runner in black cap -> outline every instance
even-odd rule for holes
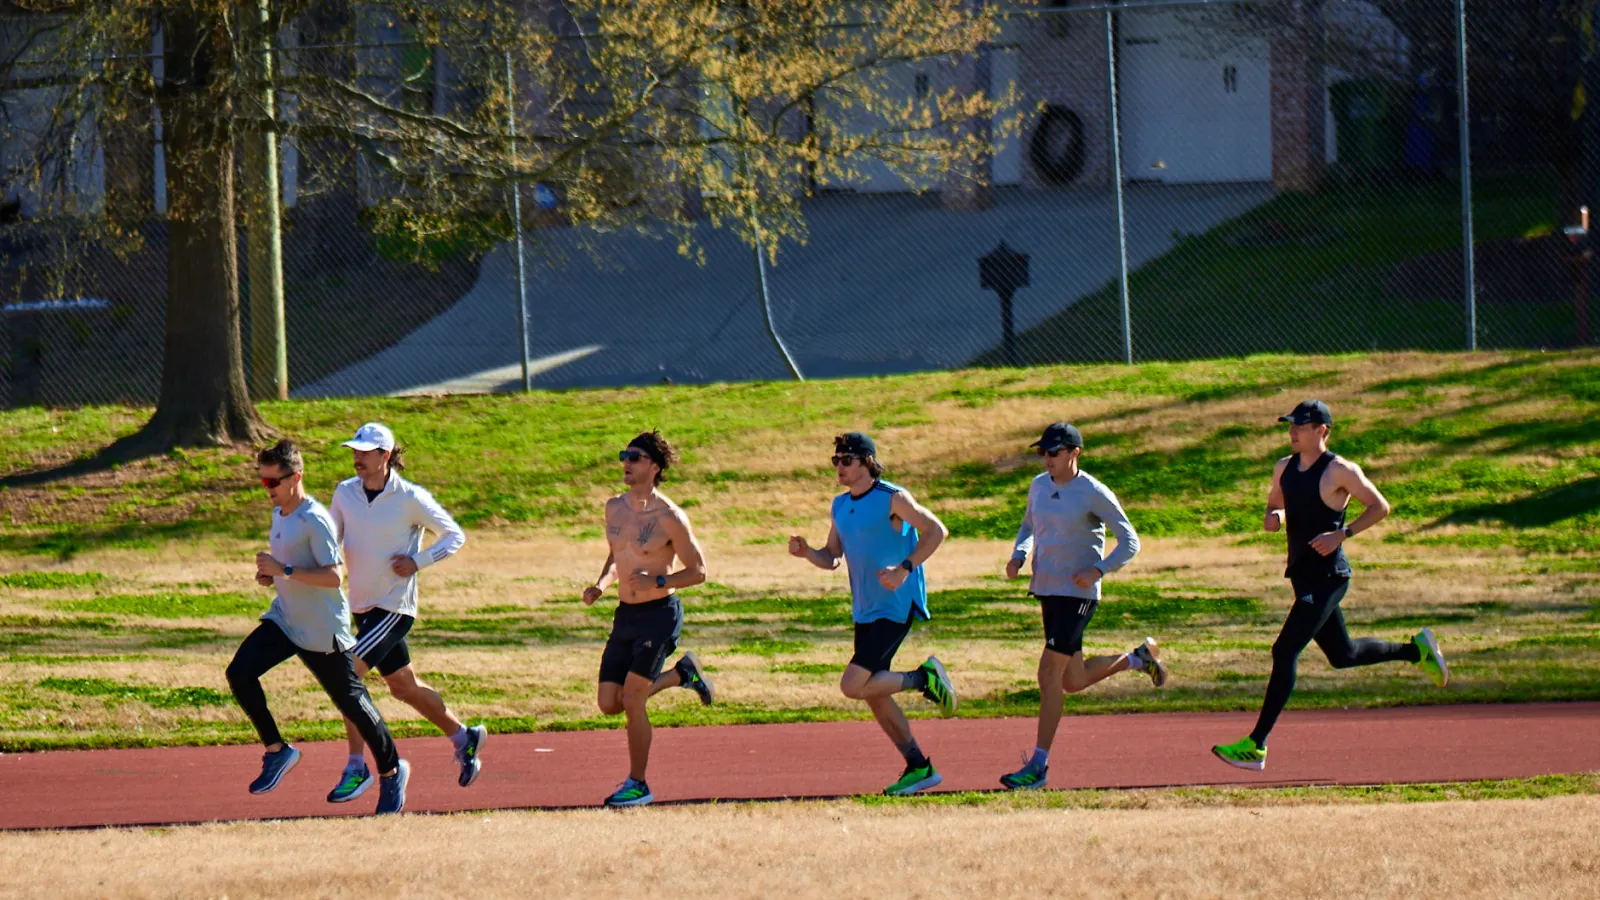
[[[1043,459],[1046,471],[1033,479],[1011,561],[1006,568],[1007,578],[1015,580],[1032,552],[1031,594],[1040,601],[1045,641],[1037,672],[1041,697],[1036,746],[1020,770],[1000,777],[1001,785],[1011,789],[1036,789],[1046,786],[1049,754],[1062,714],[1063,694],[1078,692],[1116,673],[1130,669],[1147,673],[1157,687],[1164,684],[1168,675],[1152,637],[1124,655],[1083,657],[1083,634],[1099,603],[1102,577],[1123,567],[1139,553],[1139,539],[1112,490],[1078,467],[1084,440],[1076,427],[1059,421],[1047,427],[1035,446]],[[1116,534],[1117,546],[1109,555],[1104,552],[1107,527]]]
[[[1314,639],[1335,669],[1406,660],[1423,668],[1441,688],[1448,682],[1448,669],[1432,631],[1426,627],[1407,643],[1349,637],[1339,605],[1348,588],[1352,571],[1341,546],[1346,540],[1372,527],[1389,514],[1390,505],[1357,465],[1326,450],[1333,419],[1326,403],[1309,399],[1278,420],[1288,423],[1292,454],[1278,461],[1273,474],[1264,522],[1266,532],[1288,529],[1288,560],[1285,574],[1291,581],[1295,601],[1272,649],[1273,667],[1255,731],[1235,743],[1213,746],[1214,754],[1234,767],[1264,770],[1267,738],[1294,688],[1298,655]],[[1363,513],[1347,526],[1344,511],[1351,497],[1363,504]]]

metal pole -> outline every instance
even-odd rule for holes
[[[1112,10],[1108,7],[1104,12],[1108,66],[1111,148],[1117,220],[1119,256],[1119,284],[1124,363],[1132,365],[1133,361],[1127,243],[1123,177],[1121,159],[1115,41],[1115,33]]]
[[[774,324],[771,305],[766,262],[763,244],[762,229],[758,215],[752,210],[751,219],[755,234],[755,245],[754,250],[757,268],[758,286],[761,296],[764,324],[767,332],[794,380],[804,381],[803,374],[784,343]]]
[[[277,145],[274,53],[267,0],[259,0],[242,9],[244,34],[253,46],[246,59],[253,79],[259,79],[257,99],[265,122],[260,131],[246,135],[244,164],[251,216],[246,233],[250,280],[252,393],[259,398],[289,399],[282,247],[281,194]]]
[[[514,232],[519,304],[519,330],[521,338],[521,361],[523,388],[524,392],[530,392],[532,388],[530,364],[529,323],[526,270],[520,195],[520,187],[514,173],[510,184],[512,213]],[[514,79],[511,55],[508,49],[504,55],[508,105],[508,133],[510,140],[512,167],[516,167],[516,142],[517,138]]]
[[[1477,335],[1475,273],[1475,250],[1472,189],[1472,168],[1470,144],[1470,111],[1468,81],[1466,18],[1465,0],[1456,0],[1458,84],[1458,113],[1459,129],[1464,281],[1467,335],[1467,351],[1478,350]]]

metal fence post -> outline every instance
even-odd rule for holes
[[[520,186],[515,174],[517,151],[517,138],[514,77],[511,54],[508,49],[504,54],[508,108],[507,114],[513,174],[510,185],[519,304],[519,331],[521,339],[521,363],[523,390],[528,393],[532,389],[530,364],[529,321],[525,256],[521,211]]]
[[[1468,80],[1466,16],[1465,0],[1456,0],[1456,28],[1458,79],[1458,106],[1463,244],[1464,287],[1467,334],[1466,350],[1474,352],[1478,349],[1475,278],[1475,251],[1472,191],[1472,170],[1470,136],[1470,110]]]
[[[1131,365],[1133,361],[1126,225],[1125,204],[1122,165],[1116,65],[1115,32],[1112,10],[1108,7],[1104,12],[1108,73],[1112,166],[1118,230],[1120,307],[1123,342],[1123,362]]]

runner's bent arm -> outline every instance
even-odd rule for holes
[[[1091,505],[1091,511],[1114,532],[1117,540],[1117,547],[1095,566],[1104,574],[1109,574],[1123,567],[1135,557],[1140,549],[1140,540],[1125,512],[1113,492],[1102,487],[1095,490]]]
[[[1284,522],[1284,497],[1281,487],[1281,476],[1287,465],[1289,457],[1285,457],[1276,463],[1270,484],[1264,523],[1264,531],[1275,532],[1281,528]]]
[[[811,548],[802,536],[790,536],[790,553],[808,561],[818,568],[836,571],[843,557],[842,543],[835,525],[830,524],[830,531],[825,546],[821,548]]]
[[[1032,551],[1034,542],[1033,536],[1034,528],[1031,515],[1032,511],[1032,490],[1031,485],[1026,503],[1024,515],[1017,533],[1012,560],[1018,563],[1024,562]]]
[[[701,584],[706,580],[706,569],[703,552],[696,539],[687,518],[680,510],[672,509],[665,518],[666,534],[683,567],[678,571],[664,576],[664,587],[675,590]]]
[[[449,513],[433,497],[431,493],[419,487],[413,495],[413,522],[433,531],[440,536],[432,545],[420,551],[412,557],[419,570],[447,559],[461,549],[467,540],[465,534]]]
[[[930,511],[921,505],[906,491],[901,490],[891,499],[891,512],[920,532],[920,538],[917,546],[907,559],[914,568],[925,563],[941,545],[949,533],[945,525]]]
[[[1348,493],[1364,507],[1362,514],[1347,526],[1352,536],[1370,528],[1385,518],[1391,511],[1390,504],[1357,464],[1340,458],[1334,462],[1334,484]]]

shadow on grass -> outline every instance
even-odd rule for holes
[[[1427,527],[1494,522],[1521,528],[1546,527],[1600,510],[1600,476],[1592,476],[1535,494],[1506,502],[1480,504],[1456,511],[1436,520]]]

